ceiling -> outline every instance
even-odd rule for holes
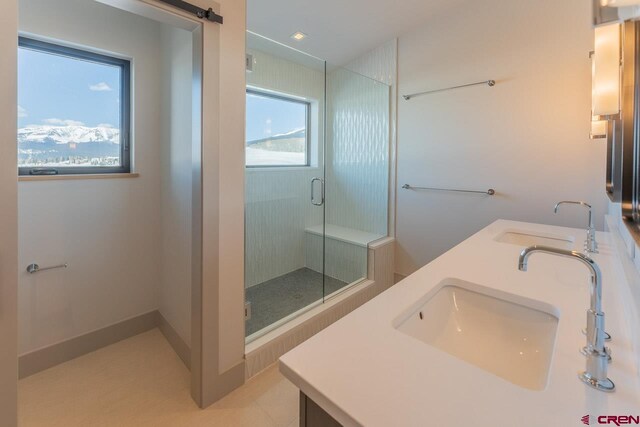
[[[389,40],[425,22],[435,15],[465,0],[268,0],[247,0],[247,24],[249,30],[256,33],[323,59],[335,65],[343,65]],[[294,41],[290,36],[299,30],[309,36],[301,42]]]

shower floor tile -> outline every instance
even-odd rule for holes
[[[251,287],[246,290],[246,301],[251,303],[251,319],[246,322],[246,335],[248,336],[323,298],[323,275],[308,268],[302,268],[292,272],[267,281]],[[325,293],[328,295],[348,285],[347,283],[327,276],[325,280]]]

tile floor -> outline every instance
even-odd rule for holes
[[[19,427],[49,427],[102,426],[106,427],[151,426],[156,427],[205,426],[293,427],[298,425],[298,390],[279,373],[275,364],[220,401],[205,410],[200,410],[191,400],[189,392],[189,372],[159,331],[154,329],[21,380],[19,384]]]
[[[323,298],[323,295],[328,295],[348,285],[347,283],[325,275],[323,285],[323,275],[308,268],[302,268],[251,287],[246,290],[246,300],[251,303],[251,318],[246,323],[246,335],[248,336]]]

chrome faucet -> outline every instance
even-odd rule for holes
[[[591,275],[591,296],[590,307],[587,313],[587,344],[584,350],[587,357],[586,371],[579,374],[579,379],[596,389],[609,392],[615,390],[615,385],[607,376],[609,353],[605,345],[605,332],[604,328],[605,316],[601,309],[602,291],[601,273],[597,264],[588,256],[576,251],[570,251],[544,246],[533,246],[525,249],[520,253],[518,267],[520,271],[527,271],[528,259],[532,253],[538,252],[576,259],[589,268]]]
[[[588,208],[588,222],[587,237],[585,243],[585,248],[587,252],[594,253],[598,253],[598,245],[596,241],[596,235],[595,228],[593,220],[592,211],[592,206],[586,202],[580,201],[561,201],[556,204],[554,209],[554,213],[557,213],[560,205],[565,204],[574,204],[582,206]]]

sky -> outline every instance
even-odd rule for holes
[[[295,102],[289,102],[281,100],[248,93],[246,106],[247,110],[246,131],[246,140],[251,141],[271,136],[290,132],[294,130],[298,130],[306,126],[306,105]]]
[[[29,125],[83,125],[93,127],[100,125],[119,127],[120,70],[118,67],[84,61],[32,50],[20,48],[18,54],[18,126],[23,127]]]

